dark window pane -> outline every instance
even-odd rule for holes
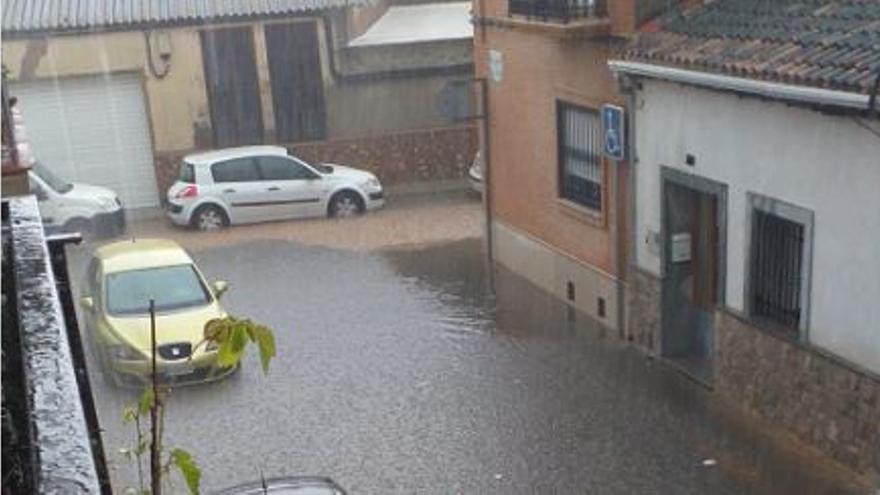
[[[560,184],[559,191],[561,197],[595,210],[602,210],[602,185],[603,177],[601,157],[601,127],[598,113],[593,111],[560,102],[558,108],[559,176]]]
[[[240,158],[217,163],[212,166],[212,174],[215,182],[241,182],[256,181],[260,180],[260,176],[257,170],[255,160],[251,158]]]
[[[286,158],[274,156],[260,157],[258,160],[260,171],[263,180],[301,180],[314,178],[316,175],[301,164]]]
[[[179,181],[187,183],[195,183],[195,176],[194,167],[191,163],[183,162],[180,167],[178,179]]]
[[[801,316],[801,296],[802,274],[801,265],[803,253],[804,233],[804,226],[800,224],[760,210],[754,210],[753,217],[751,256],[751,315],[778,326],[797,337]]]

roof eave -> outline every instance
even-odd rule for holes
[[[871,96],[859,93],[766,81],[659,65],[642,62],[623,60],[612,60],[607,63],[613,72],[658,79],[719,90],[750,94],[773,99],[824,106],[831,106],[851,109],[870,110]]]

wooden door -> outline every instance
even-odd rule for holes
[[[252,144],[259,144],[263,142],[263,126],[252,31],[250,27],[206,30],[201,33],[203,59],[215,148]]]
[[[265,25],[265,35],[278,142],[293,142],[319,140],[325,137],[326,118],[323,86],[318,45],[318,31],[315,22]]]

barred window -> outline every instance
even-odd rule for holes
[[[559,155],[559,197],[597,211],[602,210],[602,194],[603,172],[601,158],[601,122],[598,112],[561,102],[557,102],[557,128]]]
[[[811,234],[812,215],[808,211],[767,198],[752,194],[751,236],[750,257],[750,288],[749,303],[751,316],[763,322],[771,324],[773,328],[794,339],[803,339],[804,320],[807,301],[806,296],[809,283],[808,240]]]

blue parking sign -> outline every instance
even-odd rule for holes
[[[602,113],[604,148],[605,155],[609,158],[618,161],[624,160],[626,155],[624,120],[624,108],[615,105],[607,104],[602,106]]]

